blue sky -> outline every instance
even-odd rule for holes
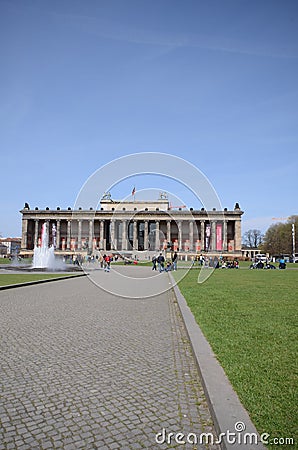
[[[273,0],[183,1],[171,0],[147,1],[140,0],[78,1],[56,0],[32,1],[0,1],[0,94],[1,210],[0,232],[4,236],[19,236],[22,228],[20,210],[27,201],[31,207],[66,207],[74,205],[77,194],[88,177],[101,166],[116,158],[136,152],[163,152],[181,157],[198,167],[210,180],[218,194],[224,207],[232,208],[237,201],[244,211],[243,230],[254,227],[264,230],[272,223],[272,218],[297,214],[298,154],[298,4],[296,0]],[[184,204],[194,207],[192,195],[165,179],[160,182],[139,176],[112,189],[113,197],[127,197],[135,184],[138,193],[149,186],[156,189],[174,191]]]

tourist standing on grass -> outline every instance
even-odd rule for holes
[[[161,252],[157,259],[158,267],[158,269],[160,273],[163,271],[164,271],[164,264],[165,260],[163,255],[162,254]]]
[[[219,261],[217,256],[215,256],[214,259],[213,263],[213,267],[216,269],[219,268]]]
[[[175,252],[172,258],[172,266],[174,271],[178,270],[177,269],[177,264],[178,256],[177,252]]]

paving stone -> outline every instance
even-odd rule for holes
[[[109,446],[110,450],[113,450],[121,448],[120,444],[119,443],[115,443],[115,442],[113,443]]]
[[[0,410],[0,420],[2,424],[0,450],[11,448],[19,450],[46,449],[141,449],[168,448],[167,444],[157,445],[154,437],[165,428],[171,432],[211,432],[215,435],[209,411],[181,316],[172,292],[166,292],[154,298],[136,299],[116,297],[100,289],[85,277],[53,283],[25,287],[0,292],[0,369],[1,373],[0,388],[3,399]],[[168,285],[167,274],[162,274],[153,280],[163,288]],[[143,277],[150,276],[150,268],[141,268],[140,272]],[[172,448],[179,447],[172,441]],[[129,271],[140,268],[125,268]],[[97,277],[107,275],[100,272]],[[185,445],[184,450],[192,448]]]

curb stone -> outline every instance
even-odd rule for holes
[[[248,413],[240,401],[238,396],[234,390],[223,369],[219,363],[209,344],[196,321],[184,297],[176,284],[172,274],[169,273],[170,278],[179,307],[187,332],[200,374],[202,383],[214,423],[217,434],[222,436],[221,448],[224,450],[264,450],[267,448],[260,442],[260,436],[250,418]],[[242,441],[246,433],[256,435],[258,442],[250,444],[249,438],[246,444]],[[226,435],[220,434],[228,432],[235,433],[236,439],[235,444],[228,441]],[[241,434],[236,432],[235,427],[235,423],[241,424],[245,424],[245,429]],[[237,441],[239,435],[241,442]]]
[[[41,283],[58,281],[68,279],[80,277],[89,275],[85,273],[84,274],[80,274],[65,276],[54,278],[45,279],[29,281],[30,282],[19,283],[0,286],[0,290],[12,289],[15,288],[24,287],[36,284],[41,284]]]

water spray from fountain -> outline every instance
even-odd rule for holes
[[[49,237],[46,223],[42,224],[41,243],[41,247],[35,247],[34,249],[33,264],[32,268],[55,269],[56,267],[56,261],[54,251],[54,245],[49,246]],[[56,229],[53,224],[53,238],[56,234]]]

